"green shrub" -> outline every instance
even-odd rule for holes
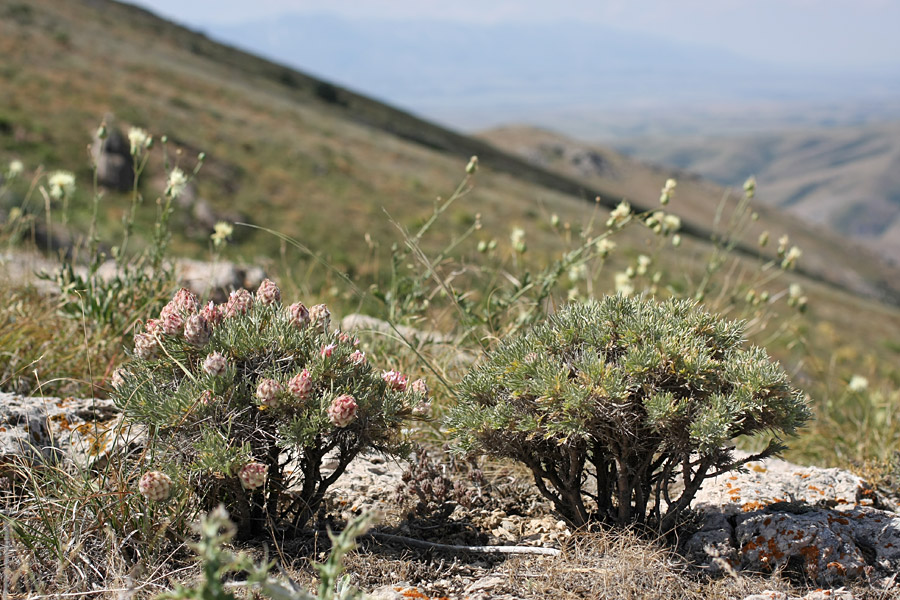
[[[762,432],[791,434],[811,416],[800,392],[790,386],[786,373],[759,348],[742,348],[742,324],[718,319],[685,300],[656,301],[619,295],[566,307],[522,336],[508,340],[465,376],[458,389],[459,403],[449,418],[451,430],[461,449],[516,459],[530,467],[540,491],[569,523],[577,527],[596,520],[619,525],[640,523],[665,531],[670,531],[705,479],[741,465],[729,453],[729,443],[734,437]],[[785,449],[776,436],[756,459]]]
[[[201,310],[196,298],[187,290],[180,290],[157,318],[147,322],[142,332],[135,335],[134,360],[114,376],[115,397],[129,420],[150,427],[149,467],[172,479],[161,493],[157,484],[140,490],[155,501],[168,494],[170,489],[197,493],[201,509],[208,510],[222,502],[237,520],[241,536],[256,534],[266,522],[301,528],[316,511],[327,488],[338,479],[355,456],[368,448],[394,454],[406,450],[401,426],[425,401],[425,389],[418,381],[410,385],[401,373],[375,371],[349,335],[329,330],[330,314],[324,304],[307,309],[300,303],[284,308],[276,285],[266,279],[254,296],[245,290],[234,291],[226,305],[210,304]],[[331,462],[327,469],[323,465],[327,456]]]

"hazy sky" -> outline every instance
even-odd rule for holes
[[[744,56],[778,63],[823,68],[858,69],[900,66],[900,1],[894,0],[566,0],[559,2],[544,0],[337,0],[322,1],[292,0],[141,0],[135,2],[169,18],[202,30],[204,25],[234,23],[292,13],[338,14],[348,16],[394,18],[431,18],[470,22],[535,21],[571,19],[657,35],[665,38],[724,48]]]

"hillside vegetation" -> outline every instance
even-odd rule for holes
[[[685,597],[707,600],[772,589],[806,592],[819,581],[789,564],[717,577],[675,550],[682,527],[696,526],[688,506],[703,479],[744,464],[732,446],[766,457],[789,445],[791,459],[864,471],[887,502],[899,489],[900,313],[896,271],[772,209],[755,205],[753,181],[735,193],[556,138],[544,132],[500,132],[492,142],[463,136],[317,79],[224,46],[132,7],[105,0],[0,1],[0,177],[0,394],[10,408],[0,412],[4,592],[31,597],[246,597],[311,598],[302,590],[319,585],[319,599],[358,597],[346,584],[406,597],[456,597],[508,588],[513,597]],[[268,276],[216,300],[180,288],[172,263],[184,256],[261,265]],[[135,170],[123,192],[100,187],[90,139],[109,150],[117,136]],[[491,433],[501,444],[535,446],[535,456],[495,452],[480,457],[449,453],[453,432]],[[54,268],[34,285],[21,280],[23,254]],[[373,506],[385,515],[353,553]],[[585,451],[592,457],[596,495],[582,476]],[[474,405],[496,390],[497,410],[488,415]],[[859,578],[860,597],[891,597]],[[383,456],[414,450],[403,467]],[[526,541],[542,548],[483,548]],[[546,555],[511,560],[508,551]]]
[[[370,296],[356,297],[341,278],[345,274],[361,291],[391,272],[391,246],[403,247],[403,229],[416,229],[433,215],[436,196],[447,196],[459,182],[469,155],[478,154],[481,166],[474,189],[457,198],[420,242],[423,252],[458,269],[459,285],[479,280],[470,274],[481,264],[546,269],[579,242],[587,227],[603,225],[607,212],[626,196],[637,211],[658,207],[659,190],[670,174],[609,154],[600,154],[601,177],[545,159],[540,163],[508,153],[484,141],[463,136],[328,83],[216,43],[134,7],[107,1],[40,0],[0,3],[0,49],[6,59],[0,71],[0,85],[8,95],[0,111],[0,160],[22,159],[30,176],[60,168],[73,169],[80,185],[68,207],[72,232],[84,231],[90,219],[92,172],[84,146],[105,115],[113,128],[144,127],[157,136],[168,135],[166,160],[192,170],[201,151],[207,156],[195,182],[195,197],[207,200],[218,212],[255,225],[239,226],[223,256],[262,264],[289,289],[386,316],[390,312]],[[753,317],[753,307],[728,308],[748,293],[746,274],[773,257],[778,238],[785,235],[804,252],[796,270],[766,284],[773,298],[785,298],[789,283],[800,283],[811,301],[806,314],[786,310],[750,331],[824,400],[857,372],[894,386],[900,378],[895,365],[900,335],[900,313],[875,299],[896,298],[900,283],[896,272],[834,238],[759,205],[757,220],[730,246],[740,257],[723,271],[716,302],[733,316]],[[618,249],[580,292],[597,295],[615,290],[615,275],[647,253],[670,278],[662,283],[678,294],[697,285],[706,273],[714,234],[722,247],[737,197],[728,196],[717,226],[714,219],[725,191],[698,180],[682,178],[669,210],[681,216],[684,245],[677,252],[660,245],[646,227],[628,228],[617,235]],[[147,198],[138,211],[138,237],[146,242],[157,211],[152,199],[165,187],[162,150],[158,144],[138,190]],[[184,208],[173,215],[173,252],[207,257],[211,230],[196,226]],[[102,238],[114,241],[130,195],[105,191],[98,206]],[[519,228],[529,251],[518,257],[509,238]],[[769,231],[772,242],[761,250],[755,241],[762,230]],[[437,253],[468,231],[469,236],[447,255]],[[274,230],[297,241],[306,252],[259,227]],[[450,328],[456,320],[444,312],[434,326]],[[569,290],[562,284],[554,291],[553,302],[564,301]],[[476,301],[486,300],[486,290],[473,289],[466,295]],[[477,244],[497,243],[495,253],[480,254]],[[491,140],[518,153],[521,149],[497,136]],[[822,461],[835,460],[817,447],[812,454]],[[788,342],[778,332],[798,334],[800,341]],[[3,200],[10,207],[24,196],[14,194]]]

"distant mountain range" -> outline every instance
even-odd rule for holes
[[[484,127],[514,120],[553,126],[547,119],[564,120],[567,113],[584,122],[599,111],[638,113],[669,109],[772,104],[839,104],[900,96],[900,73],[883,70],[871,72],[813,72],[753,61],[713,48],[570,21],[543,23],[465,24],[421,19],[404,21],[342,18],[334,16],[299,15],[226,26],[214,26],[206,32],[217,38],[433,118],[461,127]],[[880,109],[900,115],[896,105],[886,104]],[[840,118],[841,111],[829,111],[828,119]]]

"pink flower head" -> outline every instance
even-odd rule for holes
[[[145,324],[144,328],[146,333],[153,335],[159,333],[161,330],[160,320],[156,319],[148,319]]]
[[[147,500],[154,501],[161,501],[167,499],[170,495],[172,484],[171,478],[166,474],[159,471],[149,471],[142,476],[139,481],[138,486],[140,492]]]
[[[383,372],[382,379],[387,382],[392,389],[399,391],[405,391],[408,383],[408,377],[399,372],[391,370]]]
[[[201,405],[208,405],[214,403],[215,397],[212,391],[207,389],[202,392],[198,400]]]
[[[289,390],[294,397],[300,400],[307,399],[312,389],[312,382],[310,374],[307,369],[303,369],[301,372],[289,380],[288,385]]]
[[[272,379],[262,379],[257,387],[256,394],[261,407],[273,407],[277,405],[280,394],[283,392],[283,388],[279,383]]]
[[[321,332],[325,332],[329,329],[331,314],[328,308],[324,303],[312,306],[309,310],[309,315],[311,320]]]
[[[144,360],[148,360],[154,356],[158,347],[156,339],[153,335],[144,333],[146,334],[136,334],[134,337],[134,352],[137,357]]]
[[[338,335],[338,340],[342,343],[350,343],[354,346],[359,344],[359,338],[351,338],[347,333],[341,332]]]
[[[310,314],[306,307],[301,303],[298,302],[289,306],[290,322],[299,329],[303,329],[310,323]]]
[[[199,302],[195,294],[185,288],[181,288],[174,296],[171,302],[181,313],[188,314],[196,313],[199,309]]]
[[[205,373],[215,377],[219,377],[225,375],[228,367],[228,364],[225,356],[218,352],[213,352],[208,355],[204,361],[202,368]]]
[[[359,350],[355,350],[349,357],[352,363],[356,365],[364,365],[367,361],[365,354],[365,352]]]
[[[257,290],[256,295],[257,299],[264,305],[270,305],[280,303],[281,299],[281,292],[277,285],[269,279],[264,279]]]
[[[335,344],[330,344],[323,346],[320,350],[320,355],[324,358],[332,356],[334,350],[336,346]]]
[[[229,318],[238,315],[246,314],[251,308],[253,301],[253,296],[245,289],[242,288],[237,290],[232,291],[224,309],[224,317]]]
[[[203,346],[208,342],[211,334],[211,329],[207,321],[202,314],[193,314],[188,317],[184,327],[184,336],[186,341],[191,344],[197,346]]]
[[[355,418],[358,406],[354,397],[348,394],[335,397],[327,410],[327,413],[332,424],[336,427],[342,428],[348,426]]]
[[[215,327],[221,323],[223,319],[223,310],[212,301],[208,301],[210,302],[204,307],[200,313],[211,327]]]
[[[252,462],[243,466],[240,470],[238,476],[244,489],[252,490],[258,488],[264,484],[267,470],[265,465],[257,462]]]
[[[425,380],[420,378],[414,381],[411,385],[412,391],[418,395],[427,396],[429,391]]]
[[[184,325],[184,318],[179,310],[173,302],[169,302],[162,310],[160,314],[160,325],[163,332],[168,335],[176,335],[182,332]]]

